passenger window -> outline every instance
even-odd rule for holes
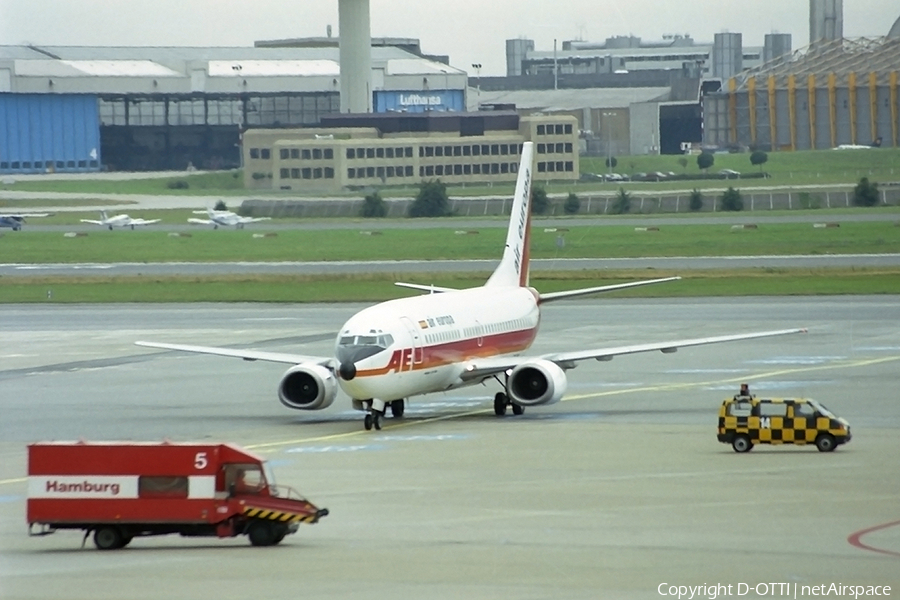
[[[786,416],[787,412],[787,405],[782,403],[761,403],[759,406],[759,416]]]
[[[752,405],[750,402],[736,402],[729,405],[727,412],[729,416],[742,417],[748,417],[751,415]]]

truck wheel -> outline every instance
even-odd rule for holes
[[[732,444],[734,450],[739,453],[743,453],[747,452],[752,449],[753,445],[748,436],[744,435],[739,435],[734,437]]]
[[[101,550],[107,550],[118,549],[124,546],[124,538],[119,528],[114,526],[101,526],[94,531],[94,542],[96,547]]]
[[[277,545],[285,538],[288,533],[288,527],[285,525],[278,525],[275,529],[275,536],[273,541],[273,545]]]
[[[832,435],[825,433],[818,436],[815,443],[817,448],[821,452],[829,452],[834,450],[836,446],[835,439]]]
[[[277,536],[275,529],[274,524],[266,521],[255,521],[248,527],[248,536],[253,546],[269,546],[276,543],[275,539]]]

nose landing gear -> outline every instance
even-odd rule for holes
[[[381,430],[382,426],[382,418],[386,415],[386,410],[389,406],[393,418],[398,419],[403,417],[405,410],[405,399],[400,399],[387,402],[375,399],[362,401],[362,408],[367,411],[364,420],[364,426],[366,430]]]
[[[373,410],[365,415],[364,422],[364,427],[367,431],[372,429],[373,427],[377,430],[381,430],[381,413]]]

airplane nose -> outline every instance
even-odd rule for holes
[[[355,366],[353,362],[342,362],[339,367],[338,372],[341,378],[346,381],[350,381],[354,379],[356,375],[357,371]]]

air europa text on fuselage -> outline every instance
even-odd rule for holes
[[[528,207],[528,196],[530,193],[530,169],[526,169],[524,176],[524,187],[518,226],[519,244],[514,249],[515,262],[516,271],[521,272],[521,243],[524,239],[527,221]]]

